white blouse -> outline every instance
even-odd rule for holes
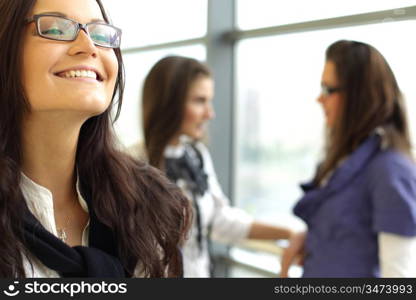
[[[36,183],[22,173],[22,179],[20,185],[23,195],[26,200],[27,205],[32,214],[33,214],[46,230],[58,237],[54,214],[53,197],[52,193],[46,188]],[[25,256],[23,259],[23,263],[25,271],[26,277],[30,278],[33,277],[37,278],[40,277],[53,278],[60,277],[58,273],[44,265],[34,256],[29,256],[30,262]],[[79,202],[84,211],[88,212],[88,207],[86,202],[79,190],[79,183],[77,179],[76,188]],[[89,220],[83,231],[82,236],[82,246],[88,246],[89,234]]]
[[[211,157],[208,150],[204,144],[199,142],[195,145],[202,156],[203,164],[203,168],[208,177],[208,189],[202,197],[192,198],[192,195],[184,180],[180,180],[176,183],[183,191],[186,196],[193,201],[198,201],[200,211],[202,234],[205,238],[208,234],[210,224],[212,224],[211,233],[211,238],[222,243],[233,244],[246,238],[253,222],[253,218],[241,209],[229,206],[229,200],[224,194],[219,184],[213,165]],[[194,223],[191,229],[187,240],[182,248],[184,267],[184,277],[210,277],[210,261],[207,240],[203,239],[202,251],[198,248],[196,218],[194,218]],[[181,157],[185,149],[185,145],[189,140],[182,136],[180,143],[176,146],[169,146],[165,149],[164,158],[177,158]],[[144,158],[144,151],[143,146],[139,144],[135,144],[128,149],[128,152],[136,158]]]

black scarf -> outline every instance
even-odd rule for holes
[[[87,202],[90,216],[89,235],[89,247],[82,246],[70,247],[44,228],[27,208],[24,219],[24,236],[25,244],[33,255],[39,259],[45,266],[57,272],[63,277],[92,277],[115,278],[121,278],[126,277],[128,273],[123,267],[118,254],[116,240],[113,231],[108,227],[99,221],[91,204],[91,197],[86,193],[84,197]],[[134,269],[135,264],[128,267]]]
[[[185,181],[192,195],[193,199],[192,203],[193,203],[195,210],[197,230],[197,240],[200,250],[202,250],[202,230],[200,208],[197,200],[197,196],[203,196],[208,188],[208,179],[203,167],[203,161],[202,156],[196,147],[190,144],[186,144],[184,152],[182,156],[178,158],[165,158],[166,175],[176,184],[179,179],[181,179]]]
[[[184,152],[181,157],[177,158],[166,158],[165,162],[166,166],[166,173],[168,177],[176,183],[180,178],[186,182],[187,186],[194,195],[203,196],[205,192],[208,188],[207,176],[204,170],[203,161],[202,156],[198,149],[193,145],[190,144],[185,146]]]

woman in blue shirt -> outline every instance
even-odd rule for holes
[[[304,277],[414,277],[416,273],[415,255],[416,251],[416,169],[411,156],[411,144],[403,99],[394,75],[384,57],[372,46],[359,42],[342,40],[334,43],[326,50],[326,61],[322,77],[322,92],[318,99],[325,113],[327,129],[326,154],[312,181],[301,186],[305,193],[294,208],[294,213],[305,221],[308,227],[308,232],[295,235],[283,256],[281,276],[286,277],[290,264],[300,257],[304,266]]]

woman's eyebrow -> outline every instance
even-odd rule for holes
[[[49,11],[45,12],[38,13],[36,14],[41,14],[54,15],[58,16],[67,17],[67,15],[63,13],[59,12],[52,12]]]
[[[50,11],[46,12],[42,12],[37,14],[41,14],[54,15],[59,16],[67,18],[70,18],[67,15],[61,12],[53,12],[55,11],[49,12]],[[90,21],[91,22],[100,22],[107,23],[106,21],[102,19],[95,18]]]

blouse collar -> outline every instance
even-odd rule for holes
[[[28,177],[22,172],[20,186],[28,207],[31,212],[46,229],[56,235],[57,234],[56,229],[54,213],[53,198],[52,192],[46,188],[38,184],[32,180]],[[79,183],[79,179],[77,175],[76,190],[79,202],[84,211],[88,212],[88,208],[87,204],[80,191]]]
[[[181,135],[179,138],[179,143],[176,145],[168,145],[165,149],[164,154],[165,158],[178,158],[182,156],[185,150],[187,144],[193,143],[193,139],[186,135]]]

